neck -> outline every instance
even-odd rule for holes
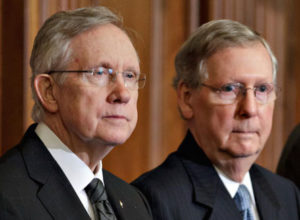
[[[105,156],[112,150],[114,146],[105,145],[99,141],[88,141],[83,139],[71,132],[67,130],[59,120],[49,120],[49,118],[45,118],[44,122],[56,135],[65,145],[85,163],[94,173],[97,171],[99,162],[104,159]]]
[[[254,162],[252,158],[236,158],[238,159],[233,159],[229,161],[227,159],[226,162],[222,161],[215,163],[215,164],[219,170],[220,169],[227,177],[236,182],[242,182],[246,174],[250,169],[253,163]]]

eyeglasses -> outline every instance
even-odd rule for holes
[[[276,86],[270,83],[264,83],[257,85],[252,88],[248,88],[244,85],[240,83],[230,83],[223,85],[222,86],[218,88],[202,83],[201,82],[201,86],[206,87],[210,89],[214,92],[214,96],[212,97],[217,103],[224,104],[230,104],[234,103],[237,99],[239,97],[242,95],[246,95],[248,89],[249,90],[253,90],[255,98],[256,98],[257,102],[261,104],[265,104],[276,99],[276,90],[277,90]]]
[[[88,70],[52,70],[48,72],[47,73],[47,74],[60,73],[86,73],[88,78],[89,76],[91,80],[91,81],[101,87],[107,86],[110,82],[114,82],[116,80],[117,74],[122,74],[122,79],[123,77],[125,87],[129,89],[140,89],[144,87],[145,85],[146,79],[146,75],[144,74],[137,73],[133,71],[116,72],[111,68],[101,67],[99,67],[94,69]]]

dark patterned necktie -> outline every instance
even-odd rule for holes
[[[107,195],[105,191],[104,187],[102,183],[99,179],[96,178],[95,177],[85,189],[86,192],[89,198],[95,212],[99,220],[115,220],[117,219],[109,202],[107,198]]]
[[[234,200],[243,218],[243,220],[254,220],[253,216],[251,212],[251,200],[250,195],[246,187],[246,186],[241,184],[239,187],[237,192],[234,197]]]

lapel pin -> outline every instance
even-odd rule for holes
[[[123,208],[123,202],[121,200],[119,201],[121,208]]]

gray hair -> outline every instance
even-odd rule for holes
[[[266,49],[272,61],[273,81],[276,82],[277,68],[277,60],[267,42],[259,34],[248,27],[238,22],[230,20],[214,20],[200,26],[189,38],[182,46],[176,56],[175,61],[176,74],[173,80],[173,84],[174,88],[177,88],[180,81],[182,81],[188,86],[192,88],[198,88],[203,81],[208,78],[208,74],[206,71],[205,61],[211,56],[222,49],[230,47],[243,46],[258,43],[260,42]]]
[[[115,25],[126,33],[126,32],[123,26],[123,22],[121,18],[105,7],[91,7],[89,8],[80,8],[75,10],[58,12],[47,19],[39,31],[35,39],[30,60],[30,65],[32,70],[31,87],[34,101],[34,105],[32,111],[32,117],[35,122],[40,122],[44,116],[44,110],[38,98],[34,88],[34,80],[37,75],[42,73],[46,73],[52,70],[58,70],[66,68],[70,60],[71,54],[70,43],[73,38],[81,33],[99,25],[109,24],[113,24]]]

